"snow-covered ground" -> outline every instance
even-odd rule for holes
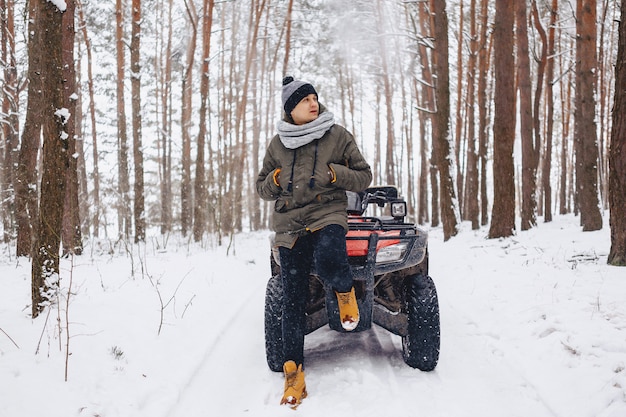
[[[440,361],[435,371],[426,373],[407,367],[402,360],[400,339],[380,328],[357,334],[340,334],[323,328],[306,337],[308,397],[296,412],[278,405],[282,393],[283,377],[268,370],[265,361],[263,327],[264,287],[269,275],[268,232],[240,234],[220,247],[210,240],[201,245],[152,238],[141,251],[90,242],[84,256],[63,260],[61,306],[34,320],[30,318],[30,264],[24,259],[15,259],[6,246],[0,248],[0,417],[60,417],[83,416],[115,417],[278,416],[340,416],[621,417],[626,416],[626,269],[605,265],[610,243],[607,215],[605,230],[583,234],[575,217],[564,216],[508,239],[486,240],[486,229],[474,233],[466,225],[460,234],[444,244],[441,229],[430,231],[430,270],[439,291],[442,337]],[[70,355],[66,358],[68,327]]]

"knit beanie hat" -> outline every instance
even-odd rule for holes
[[[298,103],[304,98],[310,94],[315,94],[317,97],[317,92],[311,84],[303,81],[297,80],[290,76],[286,76],[283,80],[282,97],[282,102],[285,113],[289,116]]]

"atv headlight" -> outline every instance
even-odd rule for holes
[[[385,263],[397,261],[403,259],[406,253],[407,249],[407,243],[400,243],[393,245],[382,248],[377,252],[376,259],[376,263]]]
[[[405,217],[407,212],[406,203],[404,202],[394,202],[392,203],[391,204],[391,214],[394,218],[398,218]]]

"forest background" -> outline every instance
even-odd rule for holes
[[[373,170],[375,184],[396,184],[408,201],[410,217],[421,224],[442,225],[446,241],[458,233],[460,221],[470,221],[473,229],[489,226],[489,238],[502,237],[537,226],[539,216],[549,222],[554,214],[579,214],[583,231],[603,228],[603,211],[612,205],[611,226],[621,233],[621,245],[613,244],[608,262],[626,264],[624,219],[624,184],[610,182],[610,146],[615,117],[613,112],[620,33],[620,2],[608,0],[543,1],[467,0],[463,1],[181,0],[118,0],[106,2],[66,0],[0,1],[2,13],[1,213],[4,242],[15,242],[16,254],[33,258],[33,316],[49,303],[58,281],[59,246],[64,254],[80,254],[85,237],[106,238],[118,245],[146,242],[147,230],[166,239],[174,232],[200,243],[211,233],[219,242],[239,231],[269,228],[272,206],[259,200],[253,187],[264,151],[281,115],[279,95],[284,74],[311,82],[339,123],[353,132]]]

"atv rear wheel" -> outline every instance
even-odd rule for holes
[[[282,334],[282,304],[283,296],[282,281],[280,275],[274,275],[269,280],[266,287],[265,308],[265,316],[264,320],[265,330],[265,338],[266,358],[269,368],[275,372],[282,372],[284,360],[284,356]]]
[[[418,274],[406,278],[405,297],[405,305],[408,316],[408,330],[407,335],[402,337],[403,359],[407,365],[425,371],[432,371],[436,366],[438,362],[440,346],[440,319],[437,292],[432,278],[426,275]]]

